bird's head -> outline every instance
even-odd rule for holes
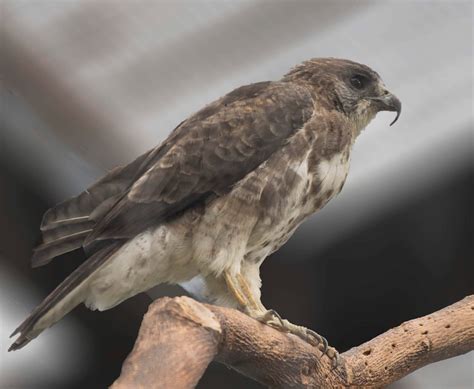
[[[399,99],[387,90],[379,75],[367,66],[348,60],[332,58],[317,58],[305,62],[291,70],[282,80],[299,81],[312,84],[318,95],[326,99],[325,103],[332,108],[342,111],[354,122],[360,132],[375,116],[379,111],[393,111],[397,113],[391,125],[395,123],[401,114],[401,103]]]

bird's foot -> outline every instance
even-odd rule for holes
[[[326,339],[314,331],[302,326],[296,325],[281,317],[276,311],[270,309],[256,315],[252,315],[255,319],[280,331],[293,334],[313,346],[318,348],[322,353],[330,358],[333,368],[336,368],[339,364],[339,353],[332,347],[328,346],[328,343]]]

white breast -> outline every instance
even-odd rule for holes
[[[268,209],[268,216],[259,221],[255,227],[254,232],[249,242],[245,256],[246,260],[259,263],[270,254],[282,246],[291,236],[302,221],[302,217],[311,213],[311,203],[303,201],[307,196],[313,178],[309,171],[308,161],[307,157],[289,167],[300,179],[294,180],[291,190],[281,202],[275,202],[275,209]]]
[[[251,245],[247,248],[246,259],[255,262],[261,262],[266,256],[280,248],[292,235],[305,218],[322,207],[341,190],[347,176],[349,168],[349,162],[348,153],[338,153],[329,159],[323,160],[319,163],[315,176],[309,170],[308,160],[304,158],[303,162],[291,167],[294,172],[301,178],[288,194],[284,202],[276,212],[273,218],[269,218],[269,222],[263,221],[258,224],[254,234],[260,239],[250,241]],[[319,184],[317,193],[311,193],[311,186],[314,180]]]
[[[337,153],[332,158],[320,161],[318,168],[318,177],[321,182],[321,195],[325,195],[326,193],[337,194],[341,189],[347,177],[349,169],[349,159],[347,153]]]

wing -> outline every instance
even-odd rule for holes
[[[132,185],[136,178],[146,167],[155,149],[144,154],[125,166],[117,167],[80,194],[53,207],[44,214],[41,225],[42,243],[35,250],[31,260],[33,268],[47,264],[55,257],[81,247],[85,239],[93,229],[95,219],[100,219],[101,215],[105,215],[121,197],[126,190]]]
[[[161,146],[160,150],[142,173],[109,210],[98,218],[93,218],[96,225],[85,241],[85,246],[96,240],[130,238],[149,227],[157,224],[212,196],[219,195],[226,192],[237,182],[265,161],[311,118],[314,108],[313,100],[309,91],[303,86],[291,83],[275,82],[263,82],[239,88],[201,110],[180,125]]]

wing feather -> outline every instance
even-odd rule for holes
[[[239,88],[203,109],[181,124],[161,146],[162,150],[158,158],[154,159],[117,202],[104,214],[85,241],[85,246],[95,240],[129,238],[149,227],[155,225],[211,195],[224,193],[247,174],[256,168],[284,145],[288,139],[311,118],[314,108],[313,98],[307,88],[297,84],[277,82],[264,82]]]

